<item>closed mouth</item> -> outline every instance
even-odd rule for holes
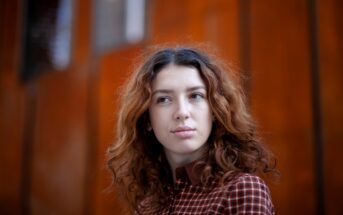
[[[171,131],[173,133],[184,132],[189,131],[193,131],[196,129],[186,126],[181,126],[183,127],[179,127]]]

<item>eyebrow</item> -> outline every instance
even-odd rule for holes
[[[162,93],[169,94],[173,92],[173,90],[165,89],[157,89],[159,90],[155,90],[152,94],[152,96],[153,96],[158,93]],[[187,88],[186,91],[189,92],[197,90],[202,89],[206,90],[206,87],[202,86],[195,86],[193,87]]]

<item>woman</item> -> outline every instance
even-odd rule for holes
[[[200,50],[184,47],[160,48],[149,53],[131,77],[123,92],[117,126],[117,138],[114,144],[108,150],[109,159],[108,166],[113,174],[113,181],[124,193],[133,211],[137,214],[275,214],[269,190],[264,181],[254,174],[260,173],[275,172],[275,166],[270,154],[263,146],[257,137],[254,124],[246,108],[244,95],[231,70],[224,67],[214,57],[210,57]]]

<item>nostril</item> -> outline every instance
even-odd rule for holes
[[[182,114],[176,116],[177,121],[178,120],[184,120],[189,118],[189,115],[187,114],[183,114],[181,115]]]

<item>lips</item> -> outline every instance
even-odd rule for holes
[[[188,131],[193,131],[196,129],[186,126],[180,126],[175,129],[170,132],[174,133]]]
[[[170,132],[172,133],[176,136],[180,138],[189,138],[193,137],[194,133],[195,133],[195,129],[187,126],[180,126]]]

